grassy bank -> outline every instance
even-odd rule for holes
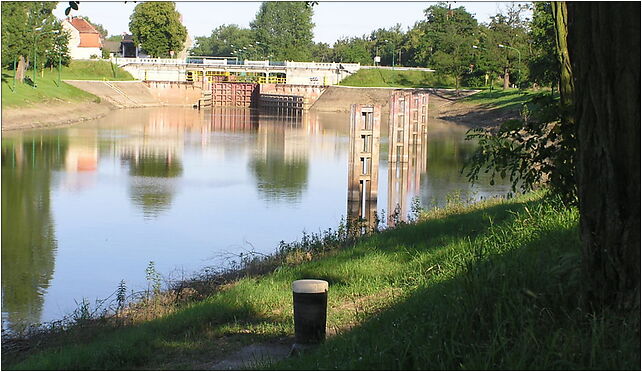
[[[462,99],[461,102],[473,104],[495,109],[501,109],[518,107],[530,101],[535,97],[541,95],[549,95],[550,92],[542,90],[521,90],[512,88],[505,90],[495,90],[493,91],[485,90],[469,96]]]
[[[98,102],[100,98],[63,82],[58,85],[58,70],[47,68],[38,72],[36,78],[36,88],[33,87],[33,70],[28,70],[24,84],[16,83],[14,92],[13,85],[13,71],[7,70],[2,70],[2,107],[29,107],[35,104],[91,101]],[[60,74],[61,80],[134,80],[129,73],[107,61],[71,61],[70,66],[63,66]]]
[[[386,70],[380,69],[360,69],[359,71],[341,81],[340,85],[344,86],[365,87],[389,87],[412,88],[425,88],[429,87],[440,88],[447,88],[454,87],[454,80],[448,77],[439,75],[433,72],[413,71]]]
[[[531,194],[507,201],[491,200],[469,207],[453,203],[446,209],[424,213],[419,222],[378,233],[346,245],[327,232],[320,251],[306,249],[319,244],[300,244],[281,257],[275,270],[270,273],[249,275],[198,301],[186,301],[162,316],[120,327],[112,325],[87,330],[80,327],[63,333],[57,344],[51,342],[44,350],[13,356],[3,352],[3,369],[203,369],[244,345],[292,338],[293,324],[290,284],[294,279],[319,278],[329,281],[328,328],[332,336],[317,350],[264,368],[309,370],[332,369],[638,369],[640,361],[639,314],[589,313],[580,310],[578,212],[545,200],[541,194]]]

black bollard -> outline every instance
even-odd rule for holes
[[[308,346],[320,343],[325,340],[326,332],[327,300],[328,282],[321,280],[308,280],[295,280],[292,285],[293,294],[295,337],[295,343],[293,350],[300,349],[304,349]]]

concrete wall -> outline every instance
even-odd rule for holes
[[[294,96],[300,96],[304,97],[304,109],[310,108],[319,98],[327,88],[319,86],[301,85],[279,84],[260,84],[260,94],[270,94]]]
[[[145,86],[142,82],[120,82],[98,81],[65,80],[65,82],[95,95],[114,106],[121,108],[135,107],[158,106],[163,104],[151,94],[150,89]]]
[[[306,85],[333,85],[337,84],[346,77],[350,75],[348,72],[335,69],[319,69],[297,68],[288,68],[286,74],[287,80],[287,84]]]
[[[123,66],[123,69],[130,73],[137,80],[168,82],[166,81],[183,82],[186,80],[186,70],[184,66],[170,65],[136,64],[130,64]]]
[[[194,84],[186,82],[162,81],[146,81],[144,83],[154,98],[165,105],[192,105],[197,103],[202,94],[201,84]]]

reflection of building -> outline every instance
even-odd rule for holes
[[[380,106],[369,106],[352,104],[351,108],[350,131],[350,144],[348,172],[348,220],[352,223],[365,220],[368,227],[375,227],[376,221],[377,193],[379,156],[380,122],[381,110]]]
[[[94,184],[98,167],[98,146],[95,130],[85,130],[78,128],[70,128],[67,133],[68,142],[67,149],[65,156],[65,164],[64,185],[66,189],[79,190],[87,188]]]
[[[255,110],[245,108],[227,107],[212,107],[211,112],[211,120],[210,131],[233,132],[257,131],[259,126],[259,113]]]
[[[95,141],[91,147],[90,144],[75,144],[70,141],[65,160],[65,169],[68,173],[85,172],[97,171],[98,157],[98,151]]]

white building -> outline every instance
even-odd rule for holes
[[[84,19],[80,17],[73,17],[63,20],[62,25],[63,29],[67,31],[70,36],[68,46],[70,55],[72,59],[80,59],[101,58],[102,54],[101,49],[103,45],[101,39],[99,32],[88,22]]]

